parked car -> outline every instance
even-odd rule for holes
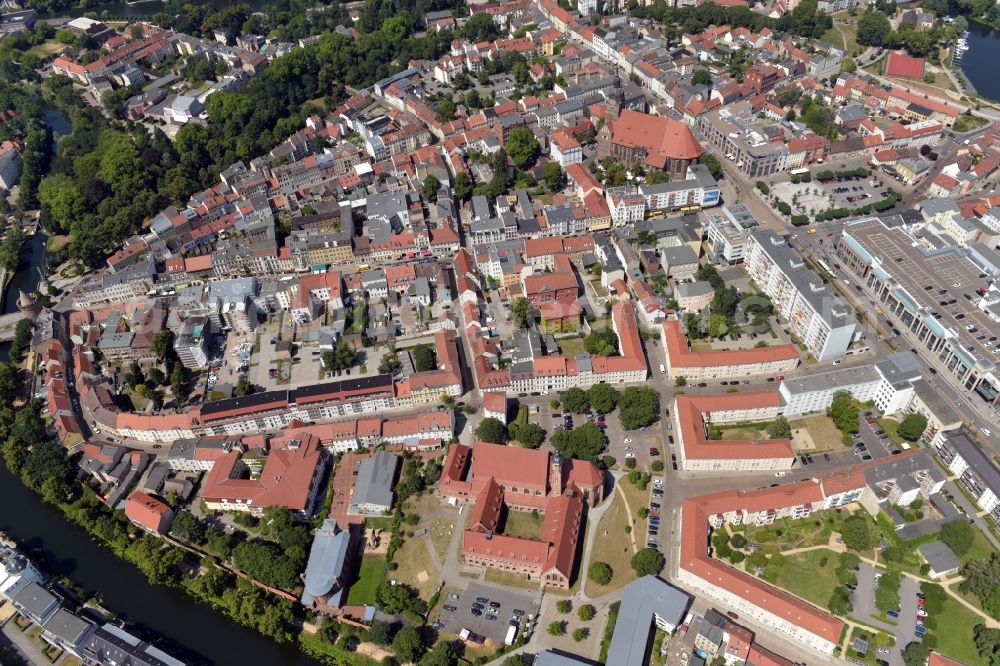
[[[444,605],[444,610],[449,612],[453,612],[457,610],[457,607],[453,605]]]

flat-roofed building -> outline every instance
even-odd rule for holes
[[[865,365],[839,369],[823,373],[797,376],[783,379],[778,390],[784,402],[783,415],[789,418],[817,412],[824,412],[832,402],[834,394],[840,391],[846,391],[860,402],[868,402],[873,400],[882,378],[873,365]]]
[[[744,263],[748,274],[774,305],[775,311],[788,322],[792,332],[820,362],[842,359],[853,340],[856,328],[856,321],[833,288],[825,284],[820,277],[806,266],[801,256],[787,244],[786,240],[769,230],[759,229],[750,233],[747,243],[747,251]]]
[[[876,304],[895,325],[909,330],[917,340],[916,350],[937,362],[985,402],[993,402],[1000,393],[1000,375],[997,364],[1000,344],[996,339],[996,306],[984,300],[983,294],[989,294],[991,280],[987,272],[974,261],[969,249],[946,245],[930,245],[928,239],[913,236],[902,223],[891,217],[862,219],[846,225],[836,244],[836,254],[845,271],[854,276],[873,298]]]
[[[995,523],[1000,519],[1000,472],[983,450],[975,442],[966,430],[962,429],[945,435],[936,447],[937,454],[950,472],[958,477],[958,482],[969,494],[981,509],[987,512]]]

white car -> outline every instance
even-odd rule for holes
[[[625,444],[630,444],[632,441],[632,439],[627,437],[623,440]]]
[[[625,454],[625,458],[628,459],[633,459],[635,458],[635,454],[630,452]]]
[[[991,431],[984,427],[982,429],[981,427],[981,432],[983,435],[988,437],[991,436]]]
[[[786,476],[786,472],[784,471],[779,471],[774,473],[776,474],[774,475],[776,478],[780,478]]]

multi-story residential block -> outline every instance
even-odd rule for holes
[[[686,169],[685,178],[657,184],[640,184],[638,190],[645,200],[647,210],[683,210],[712,207],[720,203],[721,191],[708,169],[703,164],[693,164]]]
[[[842,359],[853,339],[857,323],[832,288],[825,284],[819,276],[806,267],[800,255],[791,248],[783,238],[769,230],[756,230],[749,234],[744,262],[748,275],[773,303],[776,312],[788,322],[792,332],[820,362]]]
[[[711,251],[710,255],[712,262],[733,265],[742,264],[745,256],[746,243],[749,230],[758,226],[757,221],[745,206],[741,204],[727,204],[718,211],[709,215],[707,229],[707,235]]]
[[[746,106],[739,106],[734,109],[727,107],[710,111],[699,117],[699,128],[708,142],[714,146],[743,173],[752,178],[757,178],[784,171],[789,154],[788,146],[780,141],[772,141],[762,133],[756,115]]]
[[[665,365],[668,375],[672,380],[682,376],[689,382],[724,379],[738,379],[754,376],[775,376],[795,369],[799,362],[799,354],[795,345],[786,344],[732,351],[717,350],[702,352],[691,352],[681,322],[675,319],[666,319],[662,325],[661,334],[664,350]]]
[[[1000,472],[992,461],[966,431],[962,429],[948,433],[938,440],[936,447],[937,455],[951,473],[958,477],[958,482],[983,511],[987,512],[994,523],[1000,522]]]
[[[646,200],[642,195],[630,187],[610,188],[604,193],[615,226],[624,226],[636,223],[644,219],[646,207]]]

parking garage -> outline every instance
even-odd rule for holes
[[[900,227],[891,228],[878,218],[871,218],[847,225],[837,244],[836,253],[844,268],[858,276],[875,297],[879,306],[914,333],[922,346],[932,353],[969,389],[977,393],[986,401],[994,401],[998,395],[997,362],[1000,357],[1000,339],[996,332],[996,323],[976,306],[988,285],[987,276],[969,257],[964,249],[954,247],[936,248],[928,241],[910,235]]]

